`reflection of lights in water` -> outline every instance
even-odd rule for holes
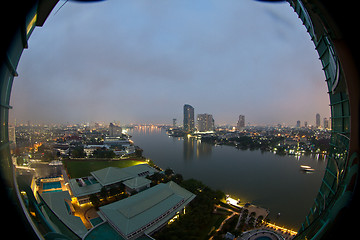
[[[136,129],[138,132],[143,133],[153,133],[153,132],[157,133],[161,132],[161,127],[154,125],[138,125],[134,127],[133,132]]]

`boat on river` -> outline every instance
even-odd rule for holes
[[[313,172],[316,170],[310,167],[311,166],[304,165],[300,165],[300,171],[307,172]]]

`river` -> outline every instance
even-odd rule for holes
[[[238,198],[243,202],[250,202],[256,205],[269,209],[271,221],[294,230],[298,230],[313,203],[321,183],[326,165],[326,160],[312,156],[281,156],[268,152],[244,150],[239,150],[231,146],[215,146],[190,138],[179,138],[169,137],[164,130],[154,127],[143,127],[139,129],[133,129],[129,131],[135,144],[144,150],[143,155],[152,160],[163,169],[170,168],[183,175],[184,179],[193,178],[201,181],[212,188],[221,190],[234,198]],[[300,171],[300,165],[308,165],[316,170],[312,173],[305,173]]]

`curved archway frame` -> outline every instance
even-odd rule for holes
[[[359,117],[360,105],[359,76],[357,68],[360,64],[354,53],[358,46],[350,38],[349,32],[344,28],[352,19],[351,5],[343,4],[344,8],[339,8],[328,1],[314,0],[287,0],[302,21],[314,43],[323,67],[326,79],[330,101],[332,134],[330,152],[326,169],[319,192],[295,239],[320,239],[328,236],[334,232],[336,227],[341,226],[351,210],[355,208],[359,192],[358,175],[359,169],[360,121]],[[44,218],[40,218],[38,223],[33,222],[23,201],[16,180],[9,149],[8,123],[9,105],[12,83],[17,74],[16,69],[23,50],[27,47],[27,42],[35,26],[42,26],[49,14],[59,0],[30,0],[20,8],[17,4],[21,1],[12,1],[9,8],[15,10],[15,20],[7,25],[9,34],[3,40],[5,48],[1,51],[0,83],[0,152],[1,180],[4,184],[2,190],[10,194],[10,201],[16,201],[20,207],[16,207],[23,220],[28,222],[28,229],[39,238],[54,231]],[[342,19],[335,15],[339,11],[350,15]],[[39,224],[43,226],[42,231],[38,230]]]
[[[314,43],[323,67],[326,79],[330,101],[331,112],[332,132],[328,162],[319,192],[295,239],[317,239],[327,236],[330,228],[341,216],[342,211],[351,205],[356,189],[359,167],[358,161],[359,143],[359,78],[354,59],[348,45],[346,32],[342,31],[333,16],[334,10],[329,2],[312,1],[289,0],[289,3],[302,21]]]

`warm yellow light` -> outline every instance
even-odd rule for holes
[[[274,228],[277,230],[279,230],[287,232],[292,235],[296,235],[298,233],[295,231],[291,230],[284,227],[277,226],[277,225],[266,222],[265,222],[267,226]]]
[[[27,27],[27,36],[35,23],[37,19],[37,12],[31,20]]]

